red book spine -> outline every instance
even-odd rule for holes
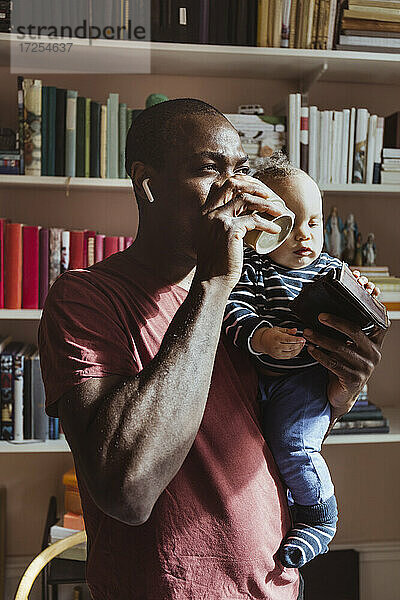
[[[5,276],[4,269],[4,252],[5,234],[6,220],[2,218],[0,220],[0,309],[4,308],[4,274]]]
[[[5,308],[10,309],[21,309],[22,299],[22,224],[18,223],[6,223],[5,250]]]
[[[38,309],[39,305],[39,226],[23,226],[22,233],[23,260],[22,283],[22,308],[27,309]]]
[[[96,234],[95,239],[95,262],[101,262],[104,258],[104,243],[105,235],[103,234]]]
[[[70,262],[69,269],[80,269],[84,268],[84,231],[70,231]]]
[[[39,308],[43,308],[47,295],[49,287],[49,228],[41,228],[39,232]]]
[[[125,239],[125,249],[131,246],[133,242],[133,237],[131,236],[126,236]]]
[[[108,258],[111,255],[119,251],[119,240],[118,236],[106,236],[105,238],[104,249],[104,258]]]

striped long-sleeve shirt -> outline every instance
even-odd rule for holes
[[[271,371],[280,372],[289,372],[294,369],[300,369],[317,364],[304,348],[299,355],[291,359],[275,359],[265,354],[255,352],[252,348],[250,342],[252,336],[259,327],[274,327],[297,328],[299,336],[303,333],[304,326],[291,311],[290,303],[300,292],[303,286],[322,276],[326,275],[328,271],[342,265],[341,261],[330,256],[326,253],[321,253],[319,257],[308,266],[300,269],[292,269],[284,267],[270,261],[267,257],[260,255],[251,249],[245,249],[242,274],[239,282],[232,292],[226,308],[223,324],[223,330],[235,345],[250,352],[259,364]]]

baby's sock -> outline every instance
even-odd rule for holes
[[[280,550],[280,557],[282,564],[286,567],[299,568],[320,554],[328,552],[328,545],[336,533],[337,513],[336,498],[333,496],[323,503],[318,505],[308,506],[294,505],[294,525],[283,541]]]

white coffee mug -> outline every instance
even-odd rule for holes
[[[282,209],[283,213],[281,216],[275,217],[265,213],[259,213],[265,220],[278,224],[282,230],[278,233],[269,233],[255,229],[246,233],[244,237],[244,241],[246,245],[252,248],[259,254],[266,254],[271,252],[279,247],[286,240],[293,228],[295,219],[295,214],[288,208],[283,200],[274,192],[270,189],[270,195],[268,199],[275,203]]]

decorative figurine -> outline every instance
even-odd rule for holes
[[[375,237],[373,233],[369,233],[367,237],[367,241],[362,248],[363,262],[363,266],[375,266],[376,256],[376,252]]]
[[[330,214],[326,222],[325,229],[325,246],[328,253],[332,256],[340,259],[342,255],[343,241],[343,223],[341,219],[338,214],[337,206],[333,206],[331,210]]]
[[[169,100],[169,99],[166,95],[159,93],[153,93],[148,96],[146,100],[145,106],[148,108],[159,103]]]
[[[357,234],[356,245],[354,262],[354,266],[362,266],[363,264],[362,243],[362,235],[360,232]]]
[[[356,241],[358,233],[358,228],[354,216],[351,212],[348,216],[343,229],[343,238],[344,246],[342,256],[342,260],[346,262],[350,265],[354,264],[356,249]]]

